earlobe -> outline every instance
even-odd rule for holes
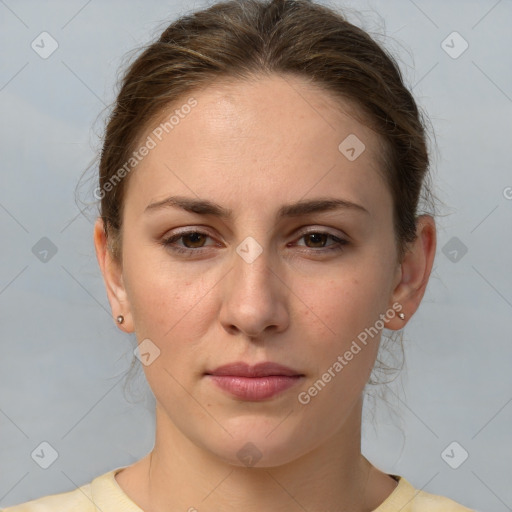
[[[434,219],[429,215],[422,215],[417,218],[416,240],[408,246],[406,253],[397,273],[398,278],[391,299],[391,304],[398,303],[402,305],[400,312],[405,314],[405,320],[398,317],[391,320],[386,327],[392,330],[401,329],[417,310],[424,295],[428,283],[434,260],[436,248],[436,229]]]
[[[133,332],[133,328],[129,303],[123,280],[122,268],[119,262],[115,261],[108,247],[108,242],[104,227],[103,221],[100,216],[96,221],[94,228],[94,242],[97,260],[101,270],[106,289],[107,296],[110,304],[113,316],[118,326],[122,325],[121,329],[126,332]],[[119,316],[123,316],[123,321],[119,322]]]

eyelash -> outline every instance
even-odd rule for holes
[[[191,230],[170,236],[162,240],[161,243],[165,248],[169,249],[177,254],[181,254],[191,256],[195,253],[201,252],[201,249],[205,249],[205,247],[191,248],[184,248],[171,245],[177,241],[189,235],[195,234],[202,235],[211,238],[209,234],[207,233],[195,230]],[[299,240],[309,235],[317,234],[326,236],[336,243],[326,248],[320,248],[316,249],[312,248],[306,248],[305,252],[314,253],[322,253],[326,254],[332,252],[344,250],[345,246],[349,244],[348,241],[337,237],[327,232],[321,231],[311,231],[304,233],[300,236]]]

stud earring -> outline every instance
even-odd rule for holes
[[[398,317],[403,320],[405,319],[405,314],[401,312],[398,314]]]
[[[118,323],[118,324],[122,324],[124,321],[124,317],[123,315],[119,315],[119,317],[118,315],[116,319]]]

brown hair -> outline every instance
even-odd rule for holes
[[[128,176],[111,187],[107,186],[131,156],[146,129],[173,104],[196,91],[209,86],[216,80],[247,80],[265,74],[295,75],[338,98],[356,105],[366,124],[382,136],[382,171],[392,196],[395,237],[400,261],[404,256],[407,244],[415,239],[419,199],[433,197],[427,184],[429,162],[424,119],[404,81],[395,59],[363,30],[348,21],[341,13],[307,0],[231,0],[215,4],[204,10],[182,16],[167,27],[155,42],[146,47],[125,72],[118,95],[106,127],[99,168],[99,186],[102,191],[100,210],[110,247],[115,258],[121,261],[121,230],[124,193]]]
[[[99,168],[99,187],[102,192],[100,211],[113,255],[120,260],[123,199],[128,176],[116,183],[113,179],[123,165],[128,162],[144,130],[166,109],[185,95],[212,84],[213,79],[248,79],[259,74],[294,74],[306,79],[344,101],[348,100],[356,104],[372,129],[381,135],[385,143],[382,157],[383,173],[393,198],[395,237],[401,262],[407,243],[415,240],[417,208],[422,189],[427,196],[431,192],[425,184],[429,162],[423,118],[411,94],[404,84],[399,68],[394,59],[365,32],[331,9],[306,0],[238,1],[234,0],[216,4],[205,10],[183,16],[168,26],[158,40],[145,49],[127,70],[106,128]]]

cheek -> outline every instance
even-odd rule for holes
[[[316,305],[311,309],[317,312],[332,335],[340,337],[346,341],[356,336],[364,329],[374,325],[380,314],[384,312],[388,301],[387,292],[387,280],[381,271],[367,267],[363,271],[355,270],[340,278],[330,280],[325,288],[315,290],[308,295],[310,302]]]
[[[198,324],[192,321],[200,311],[203,315],[208,304],[208,291],[211,287],[206,279],[198,272],[194,272],[192,263],[186,271],[183,264],[173,264],[170,257],[166,257],[164,250],[152,248],[144,252],[126,251],[126,260],[124,264],[125,283],[136,330],[138,335],[145,337],[154,338],[162,343],[168,338],[178,340],[175,333]]]
[[[350,276],[329,280],[328,287],[311,289],[305,294],[304,303],[313,304],[301,317],[302,326],[296,328],[305,335],[303,341],[305,348],[314,367],[311,377],[301,391],[305,393],[302,397],[310,401],[305,410],[312,414],[325,415],[329,410],[330,428],[336,429],[359,398],[371,374],[377,354],[382,330],[375,327],[380,314],[384,312],[385,283],[379,271],[352,272]]]
[[[194,279],[161,267],[141,266],[139,272],[130,274],[127,267],[127,274],[132,276],[128,280],[130,301],[138,344],[148,338],[158,349],[158,355],[151,363],[143,367],[146,378],[157,399],[162,403],[167,403],[166,408],[179,414],[179,409],[187,406],[190,397],[183,387],[187,388],[195,375],[202,367],[199,363],[204,356],[204,348],[201,343],[207,337],[207,330],[212,321],[212,315],[215,310],[208,292],[207,283],[200,278]]]
[[[306,304],[314,306],[307,309],[304,316],[309,325],[304,324],[304,328],[315,341],[315,345],[322,349],[314,352],[318,362],[317,369],[319,376],[338,361],[344,369],[336,374],[335,383],[331,390],[343,390],[344,394],[360,388],[369,377],[377,355],[383,326],[380,315],[386,312],[388,301],[388,281],[387,272],[377,260],[357,263],[349,270],[345,267],[343,276],[332,278],[322,287],[310,287],[303,299]],[[305,282],[302,290],[308,289]],[[340,355],[343,361],[339,362]]]

